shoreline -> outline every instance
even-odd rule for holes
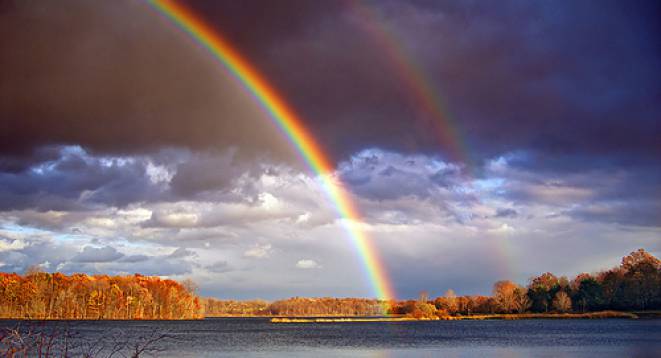
[[[333,323],[366,322],[404,322],[427,321],[473,320],[519,320],[542,319],[609,319],[613,318],[620,319],[639,319],[639,315],[632,312],[606,311],[583,313],[536,313],[514,314],[484,314],[465,316],[425,317],[420,318],[410,317],[345,317],[341,318],[323,317],[314,318],[298,317],[272,317],[271,323]],[[660,318],[661,316],[658,312],[646,315],[645,318]]]
[[[165,319],[152,319],[154,318],[146,319],[99,319],[77,318],[28,318],[6,317],[0,317],[0,322],[5,321],[11,321],[34,322],[68,322],[113,322],[134,321],[138,322],[155,321],[202,321],[207,317],[195,318]]]
[[[585,313],[535,313],[513,314],[483,314],[435,317],[413,317],[400,315],[386,316],[357,316],[323,315],[290,316],[280,315],[276,316],[264,315],[209,315],[198,318],[166,319],[94,319],[22,318],[1,317],[0,321],[15,321],[36,322],[53,321],[70,322],[117,321],[201,321],[207,319],[214,319],[231,318],[235,319],[248,318],[256,318],[269,319],[273,323],[333,323],[356,322],[404,322],[427,321],[474,320],[519,320],[542,319],[661,319],[661,311],[600,311]]]

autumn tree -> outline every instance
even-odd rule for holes
[[[445,294],[444,296],[445,300],[445,305],[444,309],[446,309],[448,313],[452,314],[457,312],[458,308],[458,306],[457,297],[453,289],[448,289]]]
[[[597,281],[600,285],[602,290],[604,306],[613,309],[624,309],[624,284],[623,286],[624,279],[624,275],[620,267],[602,272],[597,275]]]
[[[555,296],[552,302],[553,309],[554,309],[559,312],[567,312],[571,310],[571,300],[568,295],[565,291],[558,291]]]
[[[25,276],[14,274],[0,273],[0,318],[64,319],[188,319],[201,317],[199,299],[187,289],[175,281],[138,275],[130,276],[119,276],[75,274],[68,276],[58,273],[52,274],[36,270],[29,270]]]
[[[444,296],[438,297],[434,300],[434,304],[437,310],[443,310],[449,314],[453,314],[457,312],[459,303],[455,293],[452,289],[448,289]]]
[[[528,295],[532,302],[532,310],[539,312],[548,312],[550,306],[553,298],[560,288],[559,282],[557,277],[551,273],[547,272],[537,277],[531,279],[528,289]]]
[[[622,259],[621,269],[624,273],[623,288],[626,304],[637,309],[648,309],[653,306],[661,304],[661,261],[643,249],[638,249]]]
[[[661,263],[661,261],[641,248],[636,251],[632,252],[627,256],[623,257],[621,264],[621,268],[626,272],[634,271],[640,269],[640,265],[647,266],[651,269],[659,270]]]
[[[577,277],[574,281],[579,283],[572,285],[576,287],[573,290],[573,300],[575,304],[575,307],[580,308],[582,312],[593,311],[601,308],[604,302],[602,285],[594,278],[588,275],[582,275]]]
[[[515,289],[513,293],[514,299],[514,308],[517,313],[524,313],[530,309],[532,305],[532,301],[530,299],[526,288],[520,286]]]
[[[266,309],[256,314],[307,316],[369,316],[380,315],[384,313],[384,302],[379,300],[359,298],[307,298],[295,297],[289,299],[276,301],[268,305]],[[390,313],[397,314],[404,314],[404,306],[400,303],[393,303],[390,309]]]
[[[493,289],[492,294],[497,306],[498,310],[502,312],[509,313],[517,309],[516,304],[516,292],[519,286],[511,281],[506,280],[502,281],[495,282]]]

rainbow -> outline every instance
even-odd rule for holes
[[[460,140],[459,131],[449,115],[446,107],[434,87],[427,79],[423,70],[407,52],[402,45],[403,41],[397,38],[396,33],[388,27],[386,22],[376,10],[370,8],[367,1],[354,0],[349,2],[350,7],[361,19],[360,25],[383,51],[400,80],[407,88],[412,100],[416,102],[416,107],[422,110],[432,119],[431,123],[438,136],[440,143],[447,152],[450,160],[466,164],[470,170],[468,151]]]
[[[465,181],[470,182],[474,179],[470,154],[463,141],[458,127],[449,113],[438,92],[434,87],[423,70],[406,50],[403,42],[397,35],[396,31],[389,26],[387,21],[378,10],[373,6],[374,2],[359,0],[348,0],[349,7],[361,20],[359,24],[385,55],[400,80],[407,88],[412,100],[416,102],[416,108],[420,108],[433,120],[432,124],[444,149],[448,151],[449,159],[465,165],[465,170],[462,176]],[[518,271],[514,268],[515,257],[514,250],[509,238],[497,238],[491,244],[495,249],[501,262],[502,272],[506,277],[512,277],[513,273]]]
[[[362,260],[366,272],[374,292],[378,299],[386,301],[396,298],[383,263],[371,241],[359,227],[361,217],[347,192],[333,175],[333,165],[296,114],[287,104],[279,94],[255,68],[232,47],[220,34],[205,23],[201,18],[185,7],[171,0],[147,0],[150,5],[191,37],[211,54],[236,79],[268,114],[279,129],[287,138],[311,170],[318,175],[329,199],[333,202],[345,228]]]

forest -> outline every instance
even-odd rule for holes
[[[376,316],[384,314],[383,302],[375,299],[355,298],[332,298],[328,297],[316,298],[295,297],[276,301],[270,303],[262,300],[243,301],[221,300],[210,298],[204,300],[205,312],[207,316]]]
[[[457,296],[451,288],[443,296],[432,299],[423,291],[417,300],[393,301],[384,302],[373,299],[347,298],[303,298],[297,297],[270,303],[261,300],[249,301],[223,301],[215,299],[204,299],[206,316],[374,316],[386,313],[420,318],[462,315],[508,313],[546,313],[591,312],[607,310],[632,311],[661,309],[661,262],[642,248],[623,258],[620,265],[609,270],[595,273],[582,273],[570,280],[566,277],[559,277],[549,272],[530,279],[526,287],[507,280],[494,283],[491,296]]]
[[[120,276],[50,273],[31,268],[24,276],[14,273],[0,273],[0,318],[36,319],[197,319],[206,316],[376,316],[388,314],[420,318],[444,317],[461,315],[490,314],[593,312],[607,310],[632,311],[661,309],[661,261],[644,250],[640,249],[623,258],[620,265],[609,270],[595,273],[582,273],[570,280],[547,272],[530,279],[526,287],[507,280],[494,283],[491,296],[458,296],[450,289],[443,296],[432,299],[423,291],[417,300],[389,301],[361,298],[310,298],[296,297],[270,302],[262,300],[239,301],[210,298],[201,299],[196,296],[196,284],[189,280],[178,282],[173,280],[141,275]]]
[[[203,317],[199,298],[194,294],[195,286],[190,280],[179,283],[173,280],[136,274],[129,276],[118,276],[75,274],[69,276],[61,273],[48,273],[32,268],[24,276],[13,273],[0,273],[0,318],[37,319],[62,319],[96,320],[105,319],[194,319]]]

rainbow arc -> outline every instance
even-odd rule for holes
[[[470,165],[468,152],[461,140],[459,129],[451,116],[438,91],[429,79],[429,74],[425,72],[406,49],[405,42],[397,36],[397,32],[388,25],[388,21],[374,7],[370,1],[351,0],[347,3],[353,11],[361,18],[360,26],[370,37],[383,53],[393,69],[394,74],[406,88],[410,98],[428,121],[435,132],[439,142],[448,155],[449,159],[466,165],[470,171]]]
[[[377,298],[384,300],[394,299],[395,295],[385,268],[372,241],[360,228],[361,217],[349,194],[333,174],[334,170],[329,159],[292,108],[288,106],[284,99],[252,65],[216,31],[205,23],[202,19],[186,7],[171,0],[148,0],[149,4],[203,47],[234,77],[269,115],[271,119],[285,136],[312,171],[318,175],[327,196],[333,203],[350,238],[362,260],[367,275]]]

